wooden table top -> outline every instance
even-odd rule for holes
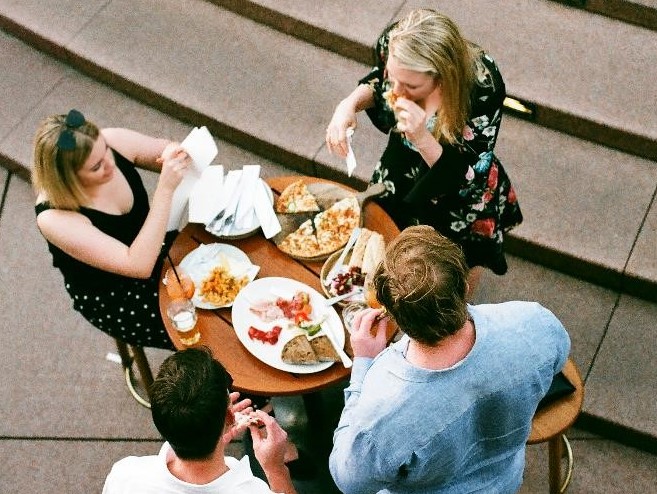
[[[198,345],[207,345],[232,376],[234,389],[242,392],[266,396],[298,395],[313,392],[342,381],[350,375],[350,369],[346,369],[338,362],[322,372],[310,374],[296,374],[276,369],[262,362],[248,351],[241,343],[233,330],[230,307],[216,310],[197,309],[201,340]],[[247,238],[232,240],[219,239],[206,231],[203,225],[190,223],[179,234],[170,251],[171,260],[178,265],[185,255],[200,245],[219,242],[233,245],[244,251],[253,263],[260,266],[259,278],[280,276],[297,280],[322,293],[320,282],[320,272],[324,261],[310,262],[296,260],[279,250],[273,242],[264,238],[260,231]],[[362,212],[364,216],[364,226],[383,235],[386,243],[393,239],[400,231],[382,208],[373,202],[367,202]],[[177,349],[186,348],[180,341],[175,330],[170,324],[166,315],[166,308],[170,300],[164,285],[160,282],[159,299],[160,311],[169,335]],[[277,195],[299,176],[270,178],[266,181]],[[307,183],[316,182],[335,183],[322,179],[303,177]],[[345,351],[353,355],[347,337]],[[163,273],[171,266],[165,261]]]

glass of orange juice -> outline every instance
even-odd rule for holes
[[[165,282],[167,292],[170,298],[175,299],[190,299],[193,297],[195,290],[195,286],[193,281],[189,275],[184,270],[179,267],[175,268],[169,268],[165,274],[164,282]]]

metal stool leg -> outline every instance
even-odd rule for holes
[[[561,434],[551,439],[550,439],[548,448],[549,452],[549,486],[550,494],[561,494],[565,493],[571,481],[574,464],[574,460],[571,446],[565,434]],[[567,454],[567,473],[562,483],[561,474],[561,462],[563,455],[564,447]]]

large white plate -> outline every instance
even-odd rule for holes
[[[218,243],[203,244],[187,254],[180,263],[180,267],[191,277],[195,285],[195,291],[191,301],[197,308],[212,309],[230,307],[232,303],[224,305],[215,305],[204,300],[200,294],[200,288],[203,280],[207,278],[213,269],[224,262],[232,276],[247,276],[250,282],[254,280],[259,270],[259,266],[253,265],[247,255],[241,250],[231,245]]]
[[[308,292],[313,310],[310,317],[314,320],[326,316],[322,331],[331,331],[338,345],[344,348],[345,340],[345,335],[343,323],[335,309],[324,305],[325,297],[307,285],[292,279],[279,277],[270,277],[256,280],[247,285],[237,296],[232,306],[232,321],[237,337],[250,353],[263,362],[277,369],[294,373],[313,373],[321,371],[331,366],[335,362],[325,362],[307,365],[297,365],[284,363],[281,358],[281,351],[286,342],[298,333],[286,328],[289,321],[282,319],[267,323],[249,310],[253,303],[262,300],[275,300],[279,295],[289,299],[298,291]],[[248,335],[249,326],[253,326],[265,332],[277,325],[284,327],[278,341],[275,345],[251,339]]]

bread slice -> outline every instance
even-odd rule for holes
[[[305,335],[299,334],[288,341],[284,346],[282,350],[281,357],[282,361],[289,364],[314,364],[319,362],[310,343]]]
[[[368,240],[365,250],[361,270],[364,274],[373,273],[378,265],[383,259],[385,255],[385,243],[382,235],[374,231]]]
[[[349,267],[355,267],[362,268],[363,260],[366,246],[369,239],[373,232],[373,231],[366,228],[361,228],[360,234],[353,248],[349,262]]]
[[[326,335],[319,335],[309,340],[312,348],[317,358],[321,362],[337,362],[341,360],[334,348],[329,339]]]

